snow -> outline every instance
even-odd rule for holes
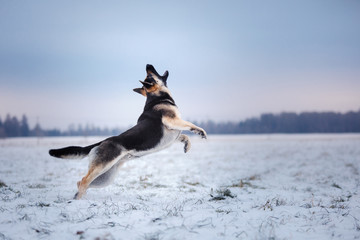
[[[72,200],[76,190],[76,182],[86,174],[88,164],[87,159],[77,160],[54,159],[48,155],[48,149],[73,145],[87,145],[102,139],[93,137],[83,138],[17,138],[0,140],[0,239],[360,239],[360,200],[359,196],[360,174],[360,134],[310,134],[306,135],[210,135],[208,140],[203,140],[195,136],[191,137],[192,149],[184,155],[182,144],[178,143],[160,152],[129,161],[123,167],[113,184],[105,188],[89,189],[87,195],[81,200]]]

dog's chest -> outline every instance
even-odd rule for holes
[[[181,131],[177,130],[171,130],[165,127],[163,129],[163,135],[159,142],[152,148],[147,150],[141,151],[137,151],[132,153],[131,155],[138,157],[142,156],[155,152],[159,151],[168,147],[177,140],[177,139],[181,133]]]

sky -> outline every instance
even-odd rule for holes
[[[169,71],[168,86],[184,119],[195,121],[239,121],[265,113],[316,111],[331,111],[342,112],[360,110],[360,1],[350,0],[241,1],[136,1],[0,1],[0,116],[2,120],[9,114],[19,117],[26,113],[31,127],[38,121],[43,128],[58,128],[64,130],[71,124],[94,125],[104,127],[127,127],[135,124],[144,107],[145,98],[131,90],[140,86],[139,80],[146,78],[145,66],[152,63],[161,75],[165,70]]]

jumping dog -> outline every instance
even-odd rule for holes
[[[78,191],[73,198],[80,199],[86,192],[89,187],[104,187],[112,183],[119,169],[123,163],[130,159],[143,156],[151,153],[156,152],[168,147],[174,142],[179,141],[184,144],[184,153],[188,152],[191,146],[189,138],[180,132],[187,130],[195,133],[206,139],[207,137],[206,131],[190,122],[183,120],[167,86],[168,70],[161,76],[157,72],[153,66],[148,64],[146,68],[147,75],[144,81],[139,81],[144,85],[140,88],[135,88],[134,91],[146,97],[146,101],[144,109],[135,126],[117,136],[110,137],[100,142],[85,147],[73,146],[57,149],[52,149],[48,152],[51,156],[59,158],[75,158],[89,156],[90,163],[87,174],[77,183]]]

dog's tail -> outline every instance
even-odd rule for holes
[[[93,148],[101,144],[101,142],[95,144],[84,147],[77,146],[73,146],[57,149],[53,149],[49,150],[49,154],[54,157],[67,159],[82,158],[88,155]]]

